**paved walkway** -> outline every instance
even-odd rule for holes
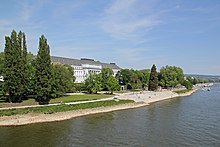
[[[25,108],[37,107],[54,106],[64,104],[71,105],[78,104],[89,103],[103,101],[108,101],[113,100],[116,98],[120,100],[132,100],[136,102],[149,103],[158,101],[171,98],[180,96],[184,96],[189,95],[196,91],[196,90],[197,89],[193,90],[188,93],[180,94],[180,95],[171,91],[167,91],[167,90],[159,92],[146,91],[144,92],[131,92],[127,93],[117,94],[113,97],[108,98],[96,99],[98,100],[81,101],[65,103],[59,103],[44,105],[39,105],[23,106],[19,106],[3,108],[0,108],[0,110],[16,109]]]
[[[71,102],[65,103],[59,103],[44,105],[37,105],[23,106],[18,106],[12,107],[0,108],[0,110],[16,109],[25,108],[40,107],[50,106],[54,106],[64,104],[70,105],[77,104],[89,103],[103,101],[107,101],[112,100],[115,98],[113,97],[109,97],[111,98],[106,98],[94,100],[84,101]]]

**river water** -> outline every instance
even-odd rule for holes
[[[0,147],[9,146],[40,146],[38,147],[47,146],[59,146],[63,147],[67,146],[86,146],[90,147],[116,146],[161,147],[220,147],[220,85],[216,84],[211,89],[211,91],[204,91],[200,90],[188,97],[176,98],[152,104],[152,105],[140,108],[95,115],[81,117],[59,122],[46,123],[26,125],[27,126],[11,127],[0,127]]]

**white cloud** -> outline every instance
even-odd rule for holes
[[[110,7],[105,10],[105,15],[104,15],[102,27],[104,31],[108,33],[113,37],[120,39],[126,39],[131,40],[142,37],[146,32],[150,30],[155,26],[161,23],[162,23],[158,14],[153,8],[154,4],[149,2],[147,4],[146,1],[130,0],[123,1],[121,0],[116,0]]]

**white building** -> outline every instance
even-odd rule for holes
[[[102,68],[111,68],[113,70],[114,74],[114,76],[116,75],[118,71],[120,71],[121,67],[120,69],[115,63],[102,63],[98,61],[94,61],[93,59],[89,59],[83,58],[79,60],[78,59],[74,59],[59,57],[51,56],[51,61],[54,63],[68,64],[69,65],[74,69],[74,75],[76,78],[75,82],[77,83],[81,83],[84,82],[87,77],[89,73],[90,72],[98,74],[101,73]]]

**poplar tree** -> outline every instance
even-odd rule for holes
[[[148,90],[152,91],[156,91],[158,88],[158,75],[156,69],[156,65],[155,67],[154,63],[151,69],[150,77],[148,86]]]
[[[12,98],[11,98],[13,95],[14,87],[10,85],[14,85],[14,81],[13,77],[14,77],[13,73],[15,73],[11,69],[15,68],[13,66],[13,58],[12,54],[13,56],[12,45],[11,38],[7,36],[5,38],[5,46],[4,51],[5,55],[4,66],[3,77],[4,75],[4,87],[5,85],[4,91],[5,89],[4,93],[6,93],[6,91],[9,95],[9,99],[8,99],[10,103],[12,100]]]
[[[36,71],[35,70],[36,86],[36,101],[40,103],[38,104],[48,104],[51,98],[52,88],[52,71],[51,62],[49,45],[47,44],[47,40],[44,35],[42,35],[39,40],[39,50],[36,59],[35,63],[35,67]]]
[[[19,86],[18,88],[19,92],[19,101],[21,101],[24,95],[25,91],[25,84],[26,84],[24,76],[26,72],[24,69],[26,63],[23,62],[24,57],[23,54],[23,33],[21,31],[18,33],[17,42],[17,48],[15,53],[13,54],[16,54],[17,62],[18,63],[16,69],[17,73],[17,77],[19,77],[19,80],[17,81]]]
[[[29,81],[28,73],[29,71],[28,70],[27,55],[27,48],[26,41],[26,37],[25,33],[22,33],[22,54],[21,58],[22,70],[23,71],[22,74],[22,79],[23,91],[22,96],[25,97],[27,96],[29,90],[28,87],[28,79]]]
[[[24,44],[23,41],[23,33],[20,31],[18,35],[17,34],[15,30],[13,30],[11,34],[11,37],[6,36],[5,39],[5,46],[4,53],[5,51],[4,69],[4,73],[5,93],[8,93],[9,95],[9,102],[15,102],[20,101],[22,100],[22,96],[25,90],[24,88],[23,75],[25,73],[23,69],[22,59],[23,57],[22,51],[23,49],[22,44]]]

